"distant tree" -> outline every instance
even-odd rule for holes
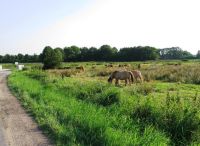
[[[53,50],[50,46],[46,46],[43,51],[42,54],[42,61],[44,65],[43,67],[44,69],[48,69],[53,67],[52,62],[51,63],[52,59]]]
[[[196,57],[198,59],[200,59],[200,50],[198,50]]]
[[[3,63],[3,57],[4,56],[0,55],[0,63]]]
[[[87,61],[96,61],[101,59],[99,59],[100,57],[98,55],[98,49],[94,47],[90,47],[92,48],[89,48],[88,53],[88,58],[89,60]]]
[[[154,60],[159,58],[162,59],[191,59],[200,58],[200,49],[198,52],[196,56],[192,55],[191,53],[187,51],[183,51],[181,48],[177,47],[158,49],[149,46],[145,46],[129,47],[121,48],[118,52],[118,48],[112,47],[108,45],[103,45],[98,49],[94,47],[88,48],[86,47],[80,48],[76,46],[66,47],[63,49],[58,47],[54,49],[49,46],[45,47],[42,53],[39,55],[33,54],[35,55],[30,55],[26,54],[24,55],[20,53],[17,55],[11,55],[7,54],[3,56],[4,55],[0,55],[0,63],[5,63],[24,62],[22,63],[31,62],[43,62],[44,64],[44,68],[54,68],[60,65],[64,58],[64,61],[135,61]]]
[[[19,62],[23,62],[24,58],[24,55],[19,53],[17,56],[17,61]]]
[[[31,62],[31,56],[30,56],[27,54],[26,53],[23,57],[23,61],[21,62]]]
[[[152,47],[147,46],[143,47],[141,46],[136,47],[124,48],[120,49],[120,50],[118,54],[119,61],[139,61],[150,60],[154,60],[158,58],[159,56],[157,49]]]
[[[191,54],[191,53],[187,51],[183,51],[182,54],[182,59],[195,59],[195,56]]]
[[[194,57],[191,53],[187,51],[183,51],[181,48],[177,47],[171,47],[173,48],[168,48],[160,49],[160,55],[161,59],[187,59],[194,58]]]
[[[79,61],[80,60],[79,56],[80,58],[81,51],[79,47],[75,46],[70,46],[72,47],[65,47],[64,50],[64,56],[65,54],[64,60],[67,61]]]
[[[12,63],[12,59],[13,60],[11,55],[7,54],[3,57],[3,61],[1,62],[6,63]]]
[[[52,56],[52,64],[54,67],[52,68],[59,67],[60,66],[63,60],[63,52],[62,54],[61,50],[57,49],[54,49],[52,53],[53,53]]]
[[[80,61],[89,61],[90,60],[89,57],[89,52],[88,54],[89,50],[87,47],[84,47],[80,49],[81,53],[80,54]]]
[[[98,51],[98,54],[100,61],[113,61],[117,53],[117,49],[115,48],[110,47],[112,46],[107,45],[103,45],[103,47],[102,45]]]
[[[34,54],[32,57],[31,62],[41,62],[39,58],[39,55]]]
[[[55,68],[59,66],[63,60],[63,56],[60,50],[58,49],[53,49],[49,46],[48,46],[44,48],[42,55],[42,61],[44,65],[43,67],[44,69],[48,69]]]
[[[64,50],[62,48],[58,47],[56,48],[55,49],[55,50],[59,50],[62,54],[63,60],[64,58]]]

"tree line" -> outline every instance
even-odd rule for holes
[[[5,54],[7,55],[2,56],[4,55],[0,55],[0,63],[10,63],[19,62],[28,63],[41,62],[41,56],[39,55],[33,54],[35,55],[27,55],[29,54],[22,55],[24,54],[13,55]]]
[[[116,47],[112,47],[108,45],[104,45],[99,48],[93,47],[89,48],[85,47],[81,48],[76,46],[67,47],[63,48],[57,48],[53,49],[52,47],[48,46],[46,46],[41,54],[37,55],[36,54],[32,55],[25,54],[11,55],[7,54],[3,56],[4,55],[0,55],[0,63],[8,63],[21,62],[26,63],[39,62],[43,62],[44,60],[44,51],[51,52],[52,53],[47,53],[50,57],[52,60],[56,56],[61,56],[61,60],[65,62],[87,61],[143,61],[147,60],[166,59],[191,59],[200,58],[200,51],[198,51],[197,55],[193,55],[189,52],[185,51],[178,47],[159,49],[153,47],[147,46],[127,47],[119,49],[119,51]],[[51,50],[57,50],[55,51],[49,51]]]

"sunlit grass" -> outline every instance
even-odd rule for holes
[[[84,63],[86,71],[74,75],[70,77],[63,77],[58,73],[53,73],[50,71],[44,71],[36,69],[20,72],[14,72],[9,78],[9,84],[12,90],[18,97],[22,103],[33,115],[36,120],[46,133],[54,140],[57,145],[196,145],[200,144],[200,111],[199,107],[200,103],[200,86],[187,82],[184,84],[179,81],[174,80],[170,83],[163,79],[155,80],[155,73],[150,82],[140,83],[125,87],[123,83],[118,87],[107,83],[107,76],[99,76],[99,72],[106,68],[103,63],[93,63]],[[143,73],[149,71],[158,73],[158,69],[159,65],[149,63],[140,66]],[[90,67],[95,64],[97,66],[96,70]],[[76,62],[68,66],[78,66]],[[139,63],[132,64],[133,69]],[[109,72],[117,68],[108,68]],[[186,67],[184,66],[180,71],[183,72]],[[170,71],[170,66],[165,69]]]

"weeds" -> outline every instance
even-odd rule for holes
[[[33,70],[29,70],[22,72],[16,72],[11,75],[9,79],[9,83],[14,92],[18,95],[24,106],[29,109],[39,124],[54,140],[57,145],[178,145],[192,145],[199,144],[200,134],[200,121],[199,110],[200,100],[198,95],[199,87],[194,85],[189,85],[161,83],[143,83],[119,88],[99,80],[95,78],[100,70],[98,67],[94,69],[94,79],[89,78],[90,73],[83,73],[88,75],[87,78],[83,77],[74,77],[62,78],[59,74],[49,71]],[[173,68],[172,64],[171,70],[168,68],[159,68],[151,66],[152,70],[146,64],[142,66],[144,76],[148,75],[149,80],[157,79],[167,81],[172,81],[189,83],[194,81],[194,76],[198,79],[194,72],[199,69],[196,68],[189,73],[189,69],[184,68],[182,64]],[[183,69],[186,69],[185,75],[182,76]],[[190,93],[183,93],[182,89]],[[144,73],[149,70],[148,74]]]

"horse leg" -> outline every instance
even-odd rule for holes
[[[127,81],[129,80],[125,79],[125,87],[127,85]]]
[[[140,76],[141,83],[143,83],[143,78],[144,77]]]
[[[118,79],[116,79],[115,83],[116,87],[119,83],[118,84]]]
[[[131,85],[130,84],[130,78],[127,79],[127,84]]]
[[[131,86],[132,81],[131,80],[129,77],[128,81],[130,86]]]
[[[133,82],[132,81],[132,79],[130,78],[127,80],[129,81],[129,85],[132,86],[130,85],[134,82],[135,78],[133,78]]]

